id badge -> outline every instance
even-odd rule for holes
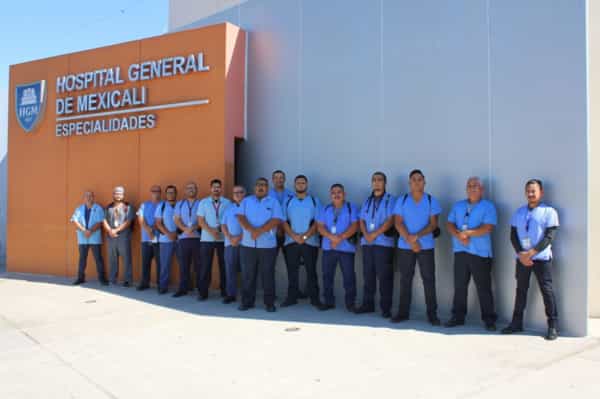
[[[191,218],[187,223],[188,228],[189,227],[192,227],[193,224]]]
[[[113,220],[115,221],[113,223],[115,228],[118,228],[119,226],[119,224],[117,220]]]
[[[337,229],[335,225],[333,226],[332,226],[330,230],[331,232],[331,234],[337,234]]]
[[[468,226],[467,224],[463,224],[461,230],[464,231],[468,230]]]
[[[375,223],[370,223],[369,225],[369,229],[370,231],[374,231],[375,229]]]
[[[521,240],[521,245],[524,249],[529,250],[531,247],[531,239],[528,237],[525,238]]]

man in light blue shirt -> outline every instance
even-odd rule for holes
[[[409,319],[412,290],[412,283],[415,271],[416,263],[418,261],[424,288],[428,319],[433,326],[441,325],[437,313],[437,303],[435,283],[434,236],[439,235],[438,220],[441,208],[436,198],[425,192],[425,178],[421,170],[415,169],[409,173],[410,193],[398,198],[394,210],[396,229],[399,233],[398,248],[398,263],[401,275],[400,282],[400,303],[398,313],[392,318],[392,322],[401,322]]]
[[[173,185],[168,185],[165,190],[166,201],[163,201],[156,207],[154,216],[155,220],[155,225],[158,231],[159,250],[160,258],[159,294],[165,294],[168,290],[172,261],[175,254],[180,263],[180,257],[178,253],[178,229],[175,223],[174,219],[177,200],[177,188]]]
[[[138,222],[140,226],[141,234],[142,275],[141,281],[136,290],[144,290],[149,288],[151,269],[151,264],[153,258],[156,265],[156,274],[157,286],[159,285],[160,265],[160,261],[158,237],[158,231],[155,227],[155,221],[154,217],[156,208],[161,201],[161,187],[157,185],[153,185],[150,190],[151,195],[151,199],[141,204],[137,214]]]
[[[178,202],[175,208],[174,219],[176,225],[181,232],[178,237],[178,246],[180,265],[180,283],[177,291],[172,297],[180,297],[186,295],[190,288],[190,271],[192,262],[193,262],[196,280],[196,287],[198,288],[202,285],[200,279],[201,274],[200,237],[198,226],[197,212],[200,202],[197,197],[197,186],[195,182],[189,182],[186,186],[186,198]],[[201,300],[205,299],[200,291],[198,291],[198,299]]]
[[[393,268],[393,257],[396,238],[397,234],[394,227],[394,220],[393,211],[396,199],[386,191],[387,176],[382,172],[375,172],[371,178],[372,193],[363,204],[360,213],[360,229],[362,233],[361,246],[362,246],[364,291],[362,304],[355,313],[367,313],[374,312],[375,308],[374,304],[375,300],[376,282],[379,279],[380,301],[380,306],[383,318],[391,318],[391,311],[394,273]]]
[[[237,297],[237,275],[240,268],[240,246],[243,232],[236,215],[246,193],[244,186],[237,185],[233,187],[233,202],[224,212],[222,224],[222,230],[224,237],[224,251],[226,274],[226,284],[227,296],[223,299],[223,303],[228,304],[236,301]]]
[[[267,195],[268,191],[268,180],[262,177],[256,180],[255,189],[255,194],[244,199],[237,211],[238,220],[243,229],[240,253],[243,280],[242,301],[239,310],[244,311],[254,307],[256,294],[256,281],[258,269],[261,270],[264,294],[264,303],[267,311],[273,313],[276,309],[274,304],[275,294],[275,264],[277,253],[277,244],[276,233],[278,225],[283,221],[283,215],[279,201]]]
[[[483,199],[484,187],[479,177],[470,177],[466,184],[467,199],[456,202],[448,215],[447,229],[452,238],[454,257],[454,295],[452,313],[452,318],[445,323],[446,328],[464,325],[467,309],[468,286],[472,275],[477,290],[481,311],[481,317],[488,331],[495,331],[496,316],[492,291],[492,249],[491,234],[497,223],[497,215],[493,202]]]
[[[201,267],[202,271],[200,276],[199,297],[203,300],[207,298],[212,275],[212,267],[214,254],[216,250],[219,268],[221,297],[225,298],[227,296],[226,287],[226,276],[224,258],[224,239],[221,227],[223,224],[223,217],[232,202],[222,196],[222,182],[218,179],[213,179],[210,183],[211,195],[203,199],[200,203],[197,210],[198,224],[202,228],[200,241]]]
[[[97,275],[98,279],[102,285],[109,285],[105,275],[104,263],[102,255],[102,233],[101,229],[104,218],[104,211],[101,206],[95,203],[95,194],[91,191],[86,191],[83,197],[84,203],[77,208],[71,218],[71,222],[76,226],[79,252],[78,274],[76,279],[73,284],[77,285],[85,283],[85,272],[89,250],[91,249],[96,265]]]
[[[356,246],[356,234],[358,230],[359,212],[355,205],[345,201],[345,190],[342,184],[336,183],[331,186],[330,191],[331,203],[320,210],[317,218],[318,230],[323,237],[322,246],[322,263],[324,302],[319,310],[327,310],[335,307],[334,287],[335,275],[338,262],[342,271],[345,294],[345,304],[348,311],[354,313],[356,296],[356,279],[354,265]]]
[[[514,310],[511,324],[502,330],[502,334],[509,334],[523,331],[523,319],[531,273],[534,273],[541,291],[547,318],[548,328],[545,340],[555,340],[558,336],[557,315],[557,307],[552,284],[552,243],[559,226],[558,215],[555,209],[542,202],[544,193],[542,180],[532,179],[526,183],[525,192],[528,204],[517,209],[511,220],[511,242],[516,253],[516,273],[517,285]]]
[[[285,245],[288,280],[288,292],[287,297],[280,306],[285,307],[295,305],[299,297],[299,269],[302,259],[306,268],[307,278],[307,293],[314,307],[321,307],[316,266],[320,241],[315,220],[321,207],[320,200],[308,193],[308,178],[303,175],[297,175],[294,181],[296,193],[293,197],[288,198],[283,207],[283,211],[286,221],[282,224],[286,234]]]

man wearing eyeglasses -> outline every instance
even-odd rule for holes
[[[237,297],[237,279],[240,268],[240,246],[242,238],[242,228],[236,216],[239,207],[246,194],[246,189],[242,186],[236,185],[233,189],[233,200],[231,206],[224,212],[222,226],[222,230],[224,237],[224,251],[226,274],[226,286],[227,296],[223,299],[223,303],[228,304],[236,301]]]
[[[526,304],[531,274],[534,273],[541,291],[547,317],[548,329],[544,339],[554,340],[558,337],[557,322],[557,308],[552,285],[552,243],[559,226],[558,214],[555,209],[542,202],[544,193],[542,180],[532,179],[525,184],[525,192],[527,200],[527,205],[520,207],[512,217],[511,226],[511,242],[516,254],[516,276],[517,284],[514,311],[511,324],[502,330],[502,334],[510,334],[523,331],[523,317]]]
[[[141,281],[136,290],[144,290],[149,288],[152,259],[156,265],[156,276],[157,286],[159,285],[160,265],[159,244],[158,240],[159,232],[155,226],[155,221],[154,217],[156,209],[161,200],[161,187],[157,185],[153,185],[150,190],[151,199],[141,204],[137,212],[138,222],[141,228],[141,244],[142,266],[142,276]]]
[[[268,191],[268,179],[260,177],[255,184],[255,194],[244,199],[236,213],[239,222],[243,229],[240,253],[243,281],[242,302],[238,310],[245,311],[254,307],[256,294],[256,280],[259,269],[262,276],[265,309],[269,312],[277,311],[274,304],[275,296],[275,265],[277,253],[277,245],[276,232],[279,225],[283,220],[283,216],[280,204],[277,200],[267,195]]]
[[[497,222],[497,216],[495,207],[492,202],[482,198],[485,189],[479,177],[470,177],[467,181],[467,199],[456,202],[448,215],[447,229],[452,237],[454,257],[454,296],[452,312],[452,318],[445,323],[446,328],[464,325],[467,309],[468,286],[472,275],[478,294],[482,319],[488,331],[495,331],[496,316],[492,291],[492,251],[491,234]]]

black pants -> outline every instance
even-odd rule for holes
[[[467,311],[468,286],[472,275],[476,287],[480,304],[482,321],[487,324],[494,323],[497,319],[497,315],[495,311],[492,290],[492,281],[491,277],[492,263],[492,259],[475,255],[465,252],[456,252],[454,255],[454,294],[452,314],[455,319],[459,321],[464,321]]]
[[[437,316],[437,303],[435,283],[435,268],[434,249],[422,250],[416,253],[411,250],[398,249],[398,263],[401,275],[400,282],[400,301],[398,315],[402,317],[408,317],[410,312],[410,308],[412,293],[412,283],[415,272],[416,262],[418,261],[421,276],[424,288],[427,314],[430,319]]]
[[[215,251],[216,251],[220,277],[220,289],[222,297],[227,295],[226,288],[226,276],[224,254],[224,242],[209,242],[201,241],[200,244],[201,261],[202,269],[200,278],[199,293],[202,295],[208,295],[209,288],[212,277],[212,265]]]
[[[100,244],[78,244],[79,252],[78,279],[85,280],[85,271],[87,264],[87,259],[90,248],[91,249],[96,265],[97,275],[99,281],[106,281],[105,271],[104,267],[104,263],[101,251],[102,245]]]
[[[156,267],[156,281],[157,287],[159,284],[160,270],[160,251],[158,243],[146,242],[141,242],[142,267],[142,271],[141,286],[148,286],[150,282],[151,268],[152,260],[154,259]]]
[[[376,290],[377,280],[379,280],[380,300],[380,306],[382,311],[390,311],[392,303],[393,283],[393,254],[394,248],[376,245],[362,245],[363,263],[363,271],[364,289],[362,306],[374,307],[375,294]]]
[[[133,281],[133,273],[131,251],[131,235],[122,233],[119,236],[114,238],[110,237],[107,238],[109,255],[110,275],[110,280],[112,284],[116,284],[119,270],[119,258],[122,258],[124,269],[124,282],[131,284]]]
[[[190,288],[190,268],[193,261],[196,280],[196,287],[200,287],[201,266],[200,243],[199,238],[186,238],[184,239],[180,239],[178,243],[179,247],[179,275],[180,281],[178,291],[187,293]]]
[[[275,294],[275,265],[277,253],[277,248],[253,248],[241,246],[240,251],[240,257],[242,273],[242,304],[248,306],[254,306],[256,297],[256,284],[257,276],[260,270],[262,278],[264,297],[264,304],[268,306],[274,304]]]
[[[556,327],[557,321],[557,308],[552,286],[552,261],[534,261],[533,266],[529,267],[524,266],[517,259],[516,266],[516,276],[517,284],[514,313],[512,323],[513,325],[522,327],[523,323],[523,315],[526,305],[531,273],[534,273],[542,294],[548,325],[550,327]]]
[[[318,256],[318,248],[307,244],[301,244],[293,243],[285,246],[286,256],[286,262],[288,278],[288,298],[292,300],[297,300],[299,291],[299,269],[302,258],[303,260],[307,275],[307,294],[313,303],[319,302],[319,290],[317,272],[316,268]]]

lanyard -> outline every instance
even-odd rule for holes
[[[530,222],[532,215],[532,210],[528,210],[526,217],[525,229],[527,233],[529,233],[530,223]]]
[[[194,201],[191,207],[190,208],[189,202],[188,200],[184,200],[188,209],[188,222],[191,222],[192,220],[192,211],[193,209],[196,205],[197,200],[194,200]]]
[[[369,202],[367,208],[367,214],[369,209],[373,209],[372,210],[371,215],[371,220],[375,221],[374,220],[378,210],[379,209],[382,202],[384,196],[386,196],[386,208],[389,201],[389,196],[385,193],[378,199],[373,195],[369,198]],[[371,208],[371,204],[373,204],[373,207]]]
[[[219,222],[219,211],[221,204],[221,202],[217,199],[218,200],[213,200],[213,203],[212,203],[214,210],[215,208],[217,223]]]

